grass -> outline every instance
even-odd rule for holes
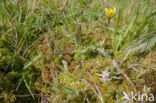
[[[124,103],[135,102],[131,100],[122,99],[125,92],[130,95],[132,91],[135,93],[140,93],[155,94],[156,90],[155,82],[156,66],[156,4],[155,0],[74,0],[1,0],[0,3],[0,102],[5,103],[29,103],[27,102],[36,103],[44,102],[53,103],[91,103]],[[110,21],[109,26],[105,10],[106,6],[108,8],[116,8],[115,16]]]

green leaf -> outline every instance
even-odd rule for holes
[[[27,82],[25,79],[25,75],[22,76],[24,77],[22,77],[25,84],[30,93],[33,98],[34,100],[35,98]]]
[[[73,90],[70,88],[63,86],[60,85],[60,89],[66,94],[73,94],[77,95],[77,92]]]
[[[27,69],[27,68],[33,64],[41,55],[40,53],[39,55],[38,55],[32,60],[27,64],[24,66],[23,70]]]

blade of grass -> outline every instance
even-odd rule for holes
[[[27,82],[25,79],[25,74],[23,74],[22,78],[26,86],[30,93],[33,98],[34,100],[35,98]]]
[[[32,60],[27,64],[24,66],[23,70],[25,70],[29,67],[40,57],[41,57],[41,54],[38,55]]]
[[[26,80],[25,79],[25,70],[33,64],[41,55],[40,53],[39,55],[38,55],[28,63],[24,66],[23,71],[22,77],[19,83],[16,88],[16,92],[18,90],[22,82],[23,80],[27,88],[31,94],[33,98],[34,99],[35,99],[33,94]]]

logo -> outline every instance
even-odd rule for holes
[[[150,101],[151,102],[155,100],[154,94],[142,94],[139,92],[136,94],[134,94],[133,90],[130,94],[129,96],[127,93],[123,92],[124,97],[123,95],[122,99],[125,99],[131,101]]]

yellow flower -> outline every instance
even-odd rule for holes
[[[114,16],[116,9],[115,7],[113,11],[112,7],[110,10],[107,8],[105,8],[106,15],[108,19],[110,19]]]

